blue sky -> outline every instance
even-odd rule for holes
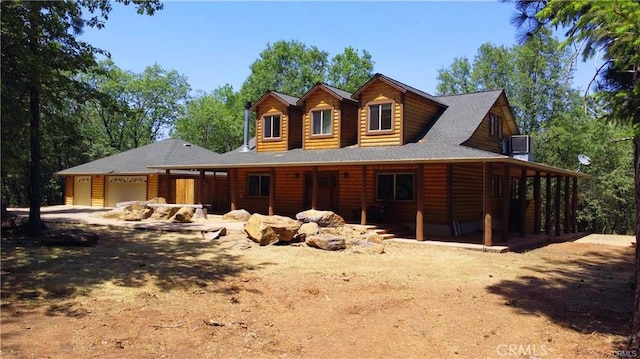
[[[164,3],[164,9],[153,16],[138,15],[133,7],[116,4],[104,30],[87,29],[81,39],[110,52],[115,63],[122,69],[140,72],[147,66],[157,63],[165,69],[174,69],[187,77],[193,90],[210,91],[229,82],[237,91],[250,72],[249,67],[269,42],[294,39],[328,52],[331,57],[349,46],[370,52],[375,63],[374,70],[430,93],[435,93],[438,69],[449,66],[456,57],[466,56],[472,60],[479,46],[485,42],[508,46],[516,43],[516,29],[508,22],[514,11],[513,4],[487,1],[415,2],[247,2],[169,1]],[[585,89],[592,75],[593,63],[579,63],[574,86]]]

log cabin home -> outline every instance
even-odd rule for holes
[[[253,104],[246,103],[245,121],[249,120],[249,110],[256,114],[255,137],[241,149],[204,160],[155,166],[168,171],[194,169],[202,171],[225,171],[229,178],[229,209],[245,209],[251,212],[292,216],[308,208],[331,210],[356,223],[407,227],[418,241],[428,239],[476,242],[488,246],[533,234],[557,235],[576,232],[577,179],[584,174],[534,163],[530,138],[520,132],[504,91],[500,90],[436,97],[381,74],[376,74],[353,94],[319,82],[300,98],[269,91]]]

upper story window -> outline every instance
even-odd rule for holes
[[[382,104],[377,104],[369,105],[368,131],[392,131],[392,103],[384,103]]]
[[[270,192],[270,182],[271,178],[269,174],[249,174],[247,179],[248,187],[247,191],[247,195],[251,197],[268,197]]]
[[[331,108],[326,110],[317,110],[311,111],[312,131],[312,135],[330,135],[332,132],[332,112]]]
[[[494,114],[490,114],[489,117],[489,133],[490,137],[493,137],[502,138],[503,134],[502,128],[503,124],[503,119],[499,116]]]
[[[263,118],[263,139],[277,139],[281,137],[281,115],[264,115]]]
[[[412,201],[414,198],[414,173],[378,173],[376,179],[377,186],[376,193],[376,199],[379,201],[389,200],[398,201]]]

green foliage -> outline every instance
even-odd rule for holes
[[[243,123],[242,119],[243,107],[242,102],[230,84],[215,89],[211,94],[201,93],[187,103],[185,115],[177,121],[173,137],[180,138],[219,153],[227,152],[236,148],[241,144],[243,137]]]
[[[373,62],[370,54],[365,49],[360,56],[359,51],[349,46],[342,53],[335,55],[330,61],[328,58],[329,54],[319,49],[315,46],[309,46],[296,40],[286,41],[282,40],[268,45],[260,54],[258,59],[250,66],[251,73],[243,84],[240,92],[243,99],[254,102],[258,100],[267,90],[273,90],[293,96],[300,97],[318,82],[325,82],[333,86],[349,91],[353,91],[365,83],[371,76],[373,72]]]

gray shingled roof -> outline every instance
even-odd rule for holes
[[[237,150],[222,154],[213,161],[202,163],[187,162],[195,167],[202,166],[209,166],[213,168],[236,167],[255,165],[292,165],[366,163],[402,161],[438,161],[472,159],[491,159],[508,158],[508,156],[469,147],[462,145],[473,133],[503,91],[499,90],[452,96],[439,97],[440,101],[448,106],[432,127],[420,141],[400,146],[385,146],[370,148],[364,148],[353,146],[338,149],[316,150],[295,149],[281,152],[255,152],[255,144],[250,152],[242,153]]]
[[[303,102],[316,88],[321,87],[329,91],[335,96],[341,100],[346,100],[352,102],[358,102],[352,98],[352,93],[326,84],[324,83],[318,82],[298,100],[297,105],[301,106]]]
[[[494,90],[474,93],[437,97],[440,101],[448,106],[435,123],[424,136],[423,140],[428,141],[445,142],[459,145],[468,140],[480,124],[491,108],[503,92],[503,90]]]
[[[285,94],[278,92],[274,91],[270,91],[270,92],[279,97],[284,101],[290,105],[291,105],[295,106],[299,98]]]
[[[179,139],[167,139],[158,142],[83,164],[57,172],[56,175],[105,174],[139,174],[156,173],[160,170],[147,168],[152,165],[160,166],[181,163],[198,163],[215,162],[217,157],[221,155],[214,152]]]

